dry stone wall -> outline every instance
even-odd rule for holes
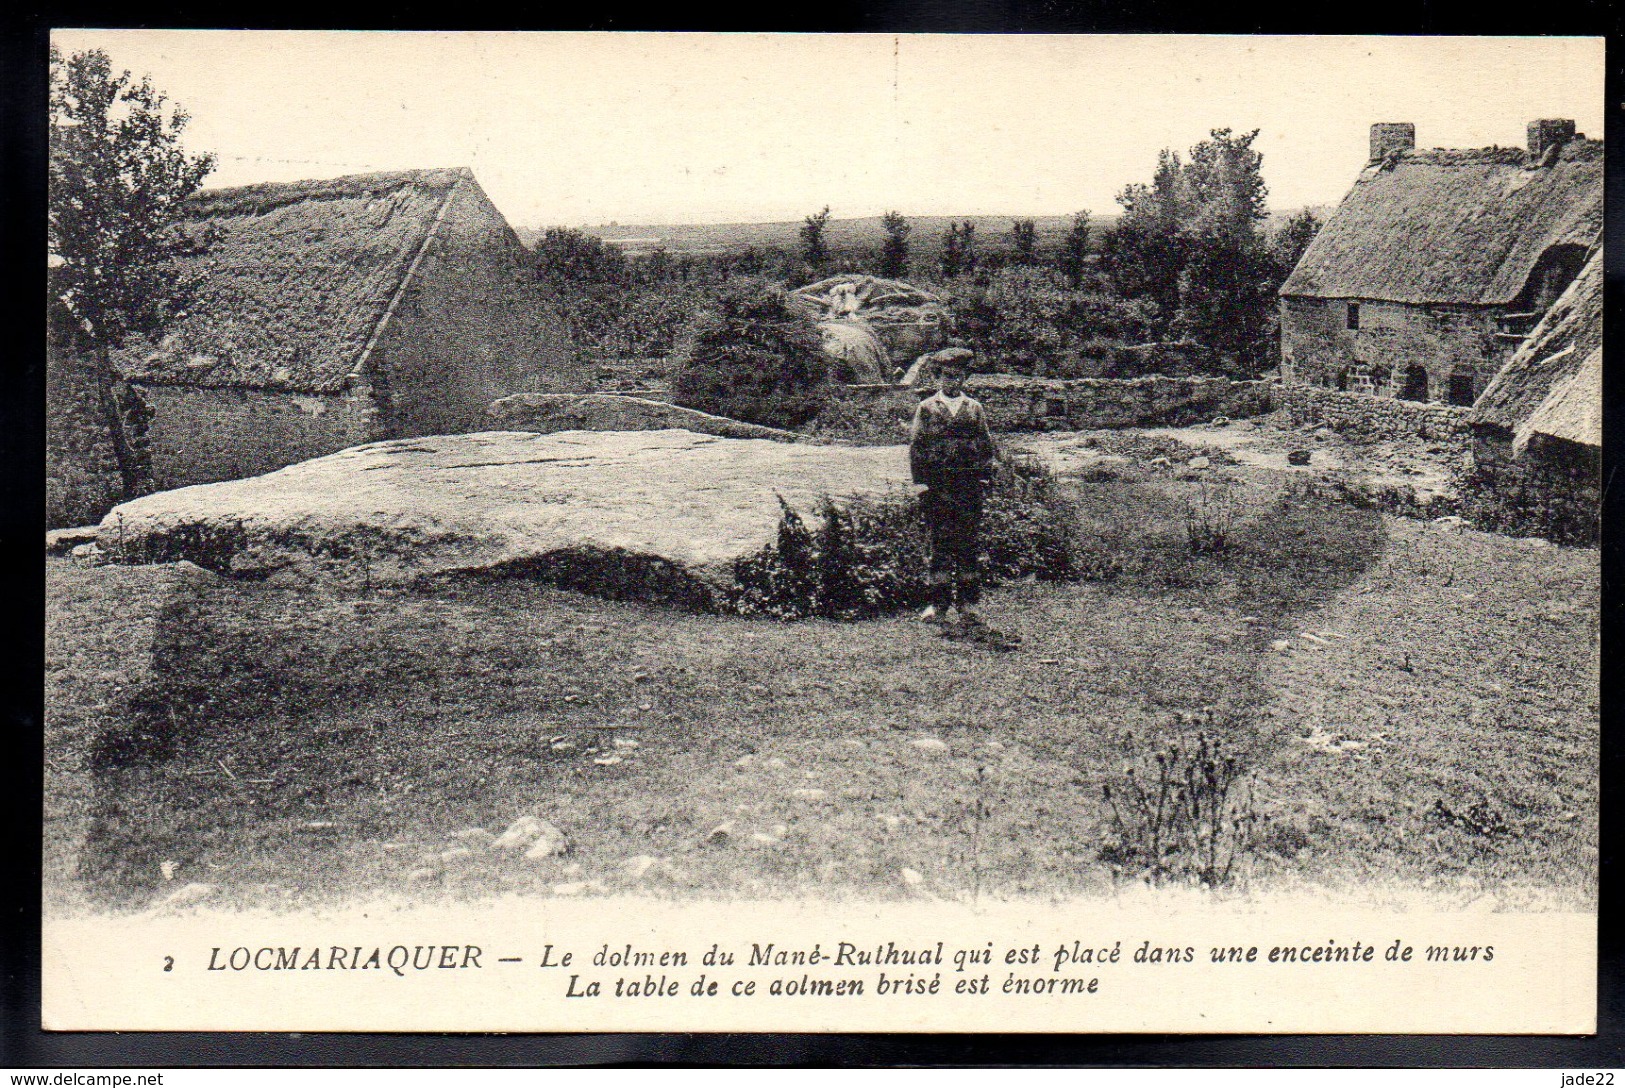
[[[753,438],[792,442],[809,440],[804,435],[726,418],[658,401],[610,394],[519,394],[494,401],[487,410],[488,429],[548,434],[568,430],[603,431],[639,431],[673,429],[732,438]]]
[[[1269,410],[1269,385],[1260,381],[1240,381],[1215,377],[1171,377],[1156,375],[1133,379],[1037,379],[1006,375],[984,375],[970,380],[970,391],[984,404],[992,428],[1005,431],[1103,429],[1143,426],[1179,426],[1210,421],[1216,417],[1241,418],[1262,414]]]
[[[1558,440],[1535,438],[1519,456],[1514,457],[1508,437],[1485,428],[1472,443],[1472,457],[1458,481],[1463,515],[1480,528],[1513,535],[1543,537],[1562,544],[1595,545],[1600,534],[1601,483],[1600,456],[1597,450]]]
[[[1284,412],[1293,425],[1299,427],[1326,426],[1352,440],[1364,442],[1404,441],[1425,441],[1465,447],[1469,436],[1469,408],[1391,399],[1300,384],[1274,385],[1271,394],[1273,405]]]

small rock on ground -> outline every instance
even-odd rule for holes
[[[493,841],[492,846],[497,849],[506,850],[514,850],[525,848],[541,834],[542,828],[541,822],[533,816],[525,815],[513,821],[503,833]]]
[[[538,821],[538,834],[524,855],[527,860],[538,860],[563,855],[568,852],[568,842],[563,832],[553,825],[545,821]]]

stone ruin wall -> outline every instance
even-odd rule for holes
[[[47,354],[46,387],[46,480],[47,528],[65,528],[97,523],[114,506],[123,501],[123,486],[111,437],[89,363],[52,347]]]
[[[259,475],[296,463],[376,439],[376,415],[370,397],[362,393],[300,394],[249,389],[145,385],[136,387],[152,412],[148,435],[154,483],[161,490]]]

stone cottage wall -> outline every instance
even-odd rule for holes
[[[1475,373],[1474,396],[1481,391],[1517,346],[1517,341],[1496,336],[1501,308],[1422,306],[1380,301],[1282,297],[1281,301],[1282,361],[1296,382],[1334,387],[1340,371],[1358,364],[1387,369],[1395,376],[1384,392],[1391,398],[1408,367],[1418,363],[1428,371],[1431,400],[1447,401],[1450,375],[1461,367],[1471,367]],[[1349,302],[1358,303],[1358,329],[1347,328]]]
[[[376,439],[375,417],[370,400],[363,393],[297,394],[245,389],[141,385],[137,389],[151,411],[148,434],[154,484],[161,490],[262,474],[307,459]]]
[[[92,371],[88,362],[53,347],[47,354],[46,385],[46,479],[47,529],[96,524],[111,507],[123,501],[123,483]]]
[[[1294,427],[1325,426],[1355,441],[1368,442],[1420,440],[1466,447],[1469,431],[1467,420],[1470,408],[1387,399],[1366,394],[1344,392],[1299,384],[1279,384],[1271,388],[1272,405],[1285,413]]]
[[[422,257],[412,283],[398,305],[372,359],[368,372],[381,390],[380,400],[389,433],[395,436],[461,433],[486,428],[486,408],[495,400],[518,393],[586,391],[591,383],[576,358],[563,323],[522,262],[522,250],[501,215],[471,186],[463,184],[452,197],[435,238]]]
[[[1599,540],[1601,499],[1600,450],[1536,435],[1520,456],[1513,456],[1510,436],[1499,428],[1475,427],[1468,465],[1457,480],[1462,502],[1462,513],[1478,528],[1520,536],[1540,536],[1562,544],[1593,545]]]

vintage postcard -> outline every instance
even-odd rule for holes
[[[1604,50],[1601,39],[60,31],[51,54],[43,1015],[47,1029],[1592,1033],[1596,1022]]]

